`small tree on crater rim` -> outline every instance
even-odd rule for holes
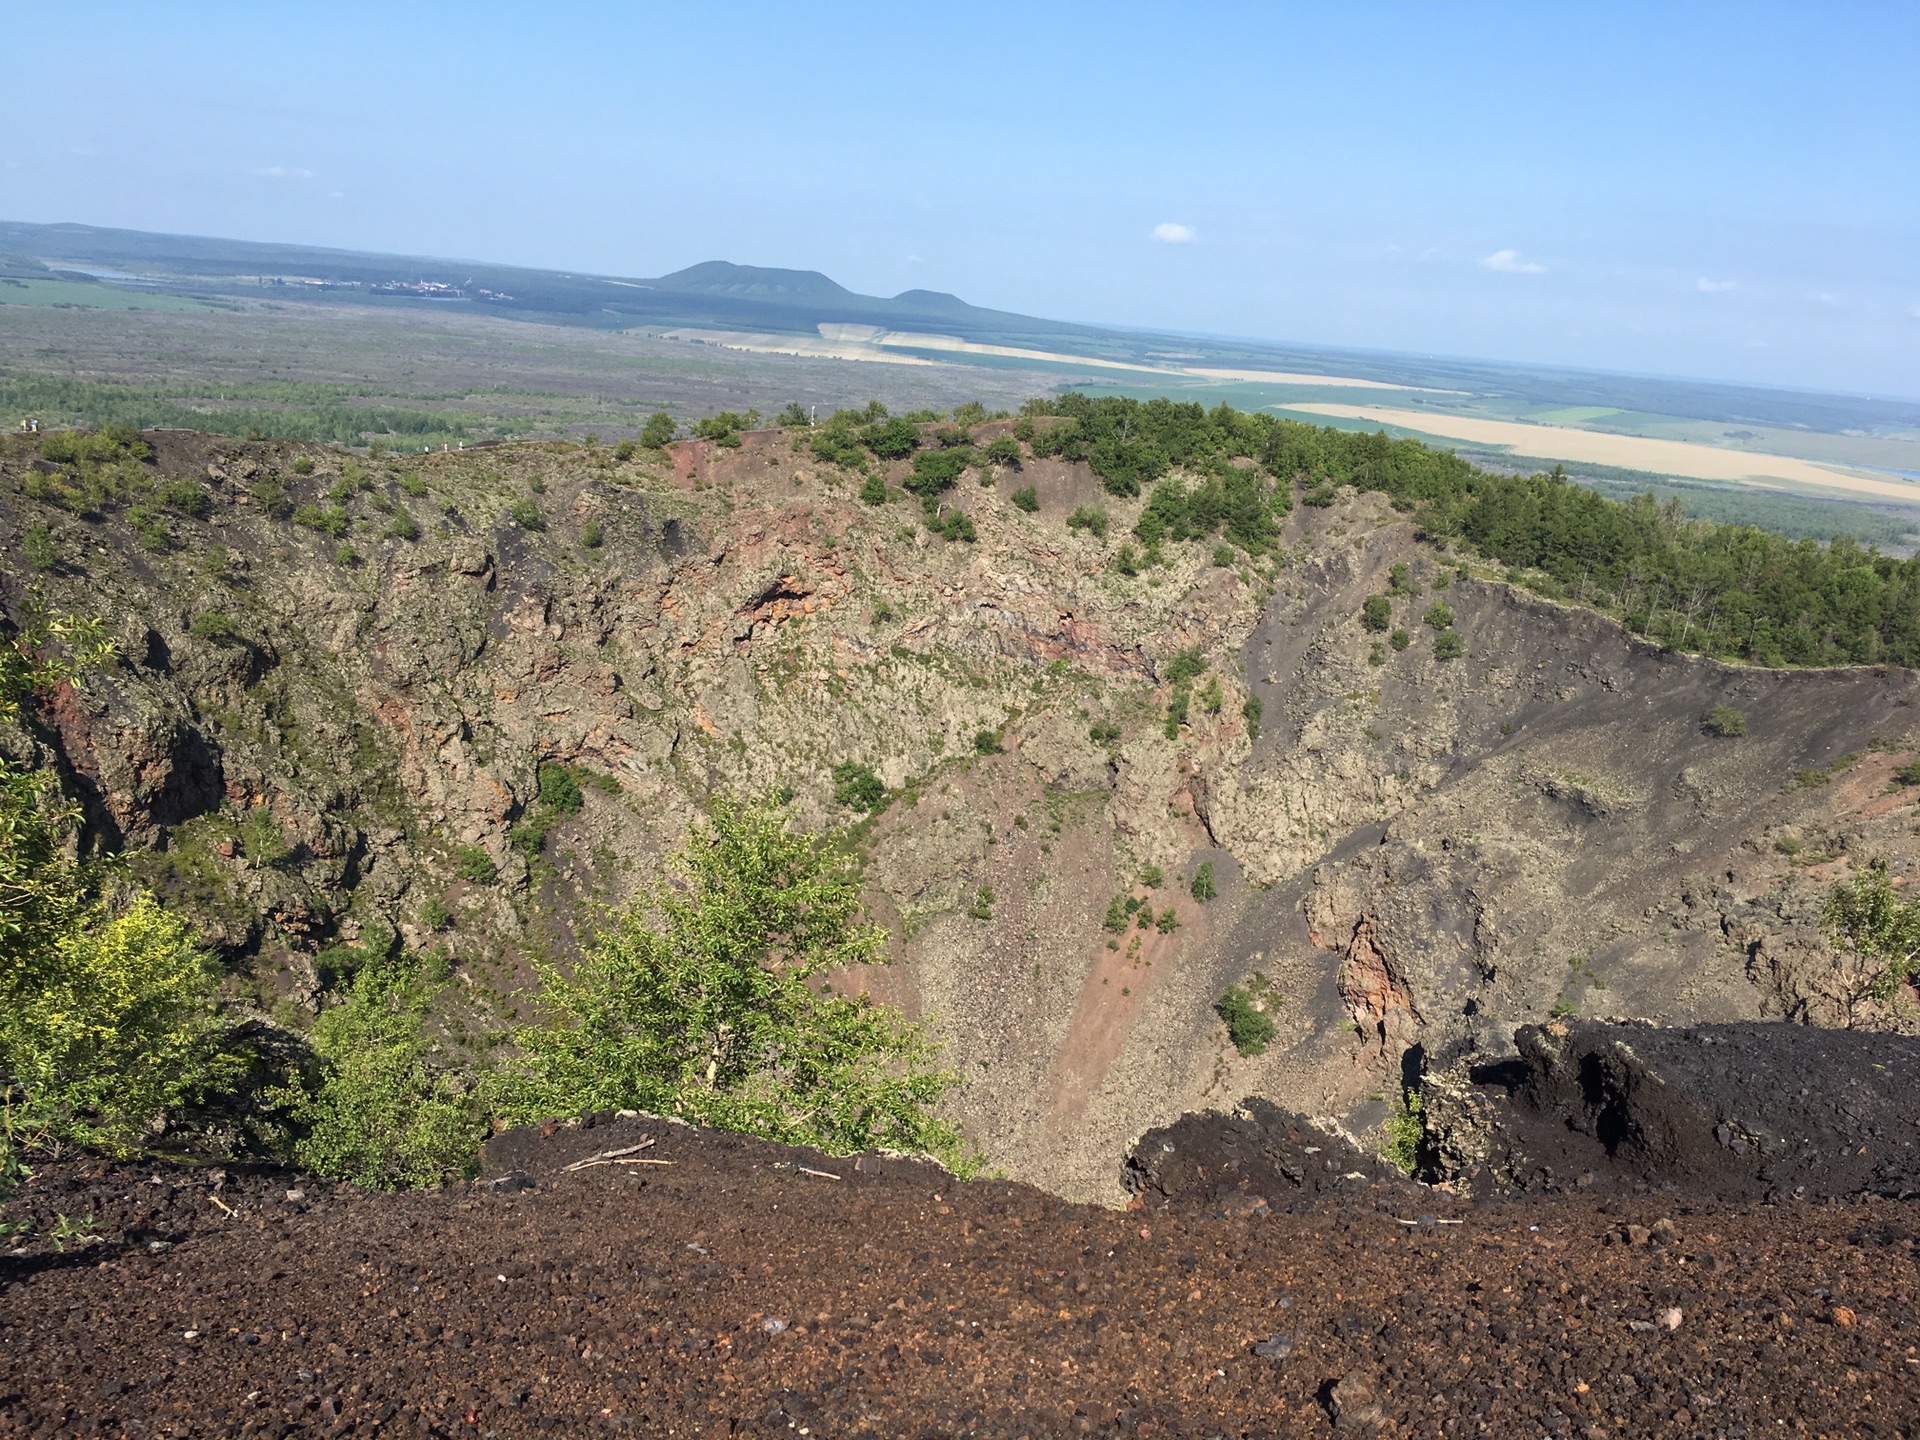
[[[863,996],[832,996],[820,978],[852,966],[888,963],[886,930],[862,922],[857,881],[813,836],[787,833],[777,806],[716,799],[705,824],[691,828],[673,862],[679,882],[662,886],[619,917],[568,973],[543,965],[545,1019],[516,1031],[522,1059],[500,1082],[503,1116],[521,1122],[588,1109],[631,1108],[676,1115],[703,1124],[846,1154],[876,1145],[930,1153],[960,1167],[969,1164],[957,1132],[934,1116],[933,1108],[959,1077],[936,1065],[937,1047],[921,1027]]]

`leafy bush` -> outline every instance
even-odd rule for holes
[[[1455,616],[1450,607],[1443,602],[1437,600],[1428,609],[1423,617],[1424,623],[1437,631],[1445,631],[1455,623]]]
[[[1309,507],[1320,508],[1328,508],[1336,503],[1337,494],[1332,484],[1323,480],[1307,488],[1301,496],[1301,502]]]
[[[42,523],[27,527],[23,535],[22,544],[26,560],[33,569],[44,572],[54,570],[59,564],[58,548],[48,527]]]
[[[1211,558],[1214,566],[1222,568],[1231,568],[1235,561],[1236,553],[1231,546],[1222,544],[1215,547]]]
[[[1119,934],[1125,931],[1138,906],[1129,896],[1122,894],[1113,897],[1106,910],[1103,922],[1104,929],[1114,934]]]
[[[988,755],[1004,753],[1000,732],[993,729],[982,729],[973,736],[973,748],[979,755]]]
[[[813,836],[787,834],[777,808],[720,798],[706,823],[688,832],[673,862],[681,884],[659,886],[600,936],[569,974],[542,964],[544,1018],[514,1032],[522,1055],[496,1086],[504,1119],[527,1121],[589,1109],[631,1108],[679,1116],[698,1123],[846,1154],[876,1145],[928,1153],[965,1165],[960,1137],[932,1112],[959,1077],[934,1065],[937,1051],[923,1029],[863,996],[827,995],[815,987],[823,975],[888,961],[886,930],[860,922],[858,880]]]
[[[268,519],[278,521],[286,520],[294,514],[294,508],[282,482],[276,477],[269,476],[253,483],[250,496]]]
[[[1158,890],[1164,883],[1164,870],[1156,864],[1149,864],[1141,868],[1140,875],[1140,883],[1147,888],[1153,890]]]
[[[1218,892],[1216,876],[1214,866],[1210,860],[1202,863],[1197,869],[1190,886],[1190,892],[1195,899],[1204,902],[1216,899]]]
[[[869,764],[848,761],[837,764],[832,769],[835,803],[866,813],[874,813],[884,808],[887,799],[885,786]]]
[[[1920,786],[1920,759],[1916,759],[1905,766],[1898,769],[1894,772],[1893,779],[1901,786]]]
[[[351,544],[343,543],[336,548],[334,556],[335,563],[342,568],[352,568],[358,565],[361,560],[359,553]]]
[[[539,801],[561,815],[577,814],[584,807],[584,796],[577,776],[571,768],[554,762],[541,762],[537,769],[538,795]]]
[[[196,519],[204,519],[213,509],[212,499],[203,486],[192,480],[182,479],[164,482],[157,487],[155,492],[161,503],[180,513]]]
[[[691,431],[695,438],[711,440],[724,448],[738,448],[741,444],[741,431],[757,427],[761,417],[757,411],[750,410],[744,415],[727,410],[698,420]]]
[[[981,886],[977,890],[967,912],[970,917],[980,920],[991,920],[993,916],[992,907],[996,898],[993,888],[989,886]]]
[[[1389,636],[1389,643],[1395,651],[1403,651],[1410,646],[1412,638],[1409,632],[1401,628],[1395,628]]]
[[[1095,507],[1080,506],[1070,513],[1066,522],[1069,528],[1088,531],[1104,541],[1108,533],[1110,520],[1106,510]]]
[[[387,537],[411,543],[418,540],[422,530],[412,515],[403,510],[395,512],[384,533]]]
[[[1705,733],[1722,738],[1735,738],[1746,734],[1747,722],[1743,713],[1731,706],[1720,704],[1711,708],[1702,719],[1701,725]]]
[[[878,506],[886,503],[888,496],[884,478],[878,474],[869,474],[864,481],[859,493],[859,498],[868,506]]]
[[[75,810],[58,802],[47,778],[0,763],[0,1100],[28,1133],[43,1132],[109,1145],[134,1144],[166,1116],[232,1086],[245,1069],[218,1001],[218,971],[183,922],[142,893],[117,911],[95,897],[97,876],[61,854],[62,833],[78,818]]]
[[[1449,630],[1437,635],[1435,639],[1434,653],[1436,660],[1445,661],[1460,657],[1465,653],[1465,644],[1457,632]]]
[[[453,916],[440,896],[429,896],[422,904],[418,913],[418,920],[421,926],[431,931],[441,931],[446,929],[452,924]]]
[[[899,459],[914,453],[918,446],[919,434],[917,426],[903,416],[873,422],[860,431],[857,438],[878,457],[884,459]]]
[[[1242,705],[1242,715],[1247,723],[1250,739],[1257,738],[1263,711],[1263,702],[1256,696],[1250,694]]]
[[[649,416],[642,430],[640,441],[642,446],[652,449],[662,449],[674,439],[677,429],[676,423],[670,415],[662,410]]]
[[[1230,1041],[1241,1056],[1250,1057],[1264,1053],[1277,1031],[1274,1023],[1257,1005],[1252,995],[1240,985],[1230,985],[1215,1002],[1214,1009],[1226,1025]]]
[[[1128,543],[1122,543],[1114,554],[1114,568],[1121,575],[1129,578],[1136,577],[1140,571],[1141,558],[1135,547]]]
[[[298,1163],[315,1174],[373,1188],[424,1186],[474,1175],[487,1126],[480,1099],[449,1067],[439,1063],[425,1025],[434,989],[409,976],[400,962],[386,961],[365,966],[355,977],[346,1003],[323,1009],[308,1037],[319,1068],[318,1076],[272,1095],[303,1132],[293,1148]]]
[[[929,531],[951,542],[974,542],[977,538],[976,528],[969,515],[959,510],[947,510],[928,518],[927,525]]]
[[[1424,1139],[1423,1102],[1419,1093],[1411,1089],[1401,1088],[1399,1104],[1382,1124],[1385,1140],[1379,1152],[1382,1158],[1410,1177],[1417,1172],[1419,1160],[1419,1147]]]
[[[521,529],[531,532],[537,532],[545,529],[545,522],[535,501],[531,499],[521,499],[509,507],[508,518]]]
[[[985,458],[992,465],[1005,468],[1020,468],[1023,459],[1021,443],[1011,435],[1002,435],[990,442],[984,449]]]
[[[227,615],[209,610],[195,617],[189,628],[193,636],[222,646],[240,643],[243,634],[237,622]]]
[[[809,424],[809,415],[807,409],[796,402],[790,402],[775,417],[775,425],[782,428],[806,428]]]
[[[583,524],[580,534],[580,542],[583,548],[593,550],[600,548],[604,540],[603,524],[596,520],[589,520]]]
[[[455,873],[462,880],[476,884],[490,883],[497,879],[498,873],[495,863],[485,849],[477,845],[463,844],[455,852]]]
[[[1089,729],[1089,739],[1097,744],[1110,745],[1117,743],[1122,735],[1122,728],[1118,723],[1111,721],[1096,721]]]
[[[1012,503],[1023,512],[1034,513],[1038,511],[1040,506],[1035,487],[1027,486],[1014,490],[1010,496]],[[1086,528],[1095,528],[1090,522]],[[1099,532],[1104,534],[1104,525]]]
[[[304,476],[312,473],[315,468],[315,462],[311,456],[302,455],[295,458],[290,464],[290,468],[294,474]]]
[[[1920,975],[1920,901],[1903,901],[1895,894],[1887,860],[1877,859],[1831,888],[1822,910],[1822,930],[1831,944],[1851,952],[1855,961],[1855,999],[1869,997],[1884,1002],[1895,1001]]]
[[[343,508],[305,505],[292,510],[292,518],[295,523],[311,528],[336,540],[345,535],[349,522],[349,516]]]
[[[946,489],[951,488],[974,458],[970,447],[919,451],[914,456],[911,470],[901,483],[903,487],[927,502],[932,502]]]
[[[633,439],[623,439],[614,446],[614,457],[617,462],[625,463],[633,458],[639,447]]]
[[[1369,595],[1364,603],[1361,618],[1363,627],[1370,632],[1383,633],[1391,628],[1392,620],[1391,602],[1388,596],[1381,594]]]

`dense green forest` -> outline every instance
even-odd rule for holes
[[[1462,550],[1505,566],[1511,578],[1541,593],[1617,613],[1634,631],[1679,648],[1776,666],[1863,663],[1920,664],[1920,559],[1898,560],[1841,536],[1824,545],[1750,526],[1691,519],[1676,501],[1612,500],[1555,472],[1528,476],[1495,475],[1414,440],[1341,430],[1219,407],[1072,394],[1024,406],[1025,429],[1036,453],[1086,459],[1111,493],[1129,497],[1153,489],[1136,533],[1151,545],[1159,538],[1201,538],[1225,523],[1229,537],[1256,553],[1267,533],[1245,505],[1254,483],[1243,466],[1253,460],[1276,486],[1268,508],[1284,512],[1296,487],[1304,504],[1330,504],[1339,485],[1383,493],[1439,548]],[[1174,467],[1205,477],[1196,488],[1170,476]]]

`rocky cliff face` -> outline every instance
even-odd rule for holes
[[[85,515],[77,477],[21,440],[0,461],[0,531],[10,608],[38,586],[55,609],[104,614],[121,654],[3,742],[13,757],[59,768],[103,844],[132,850],[136,872],[195,915],[262,1010],[295,1027],[314,1008],[339,945],[442,947],[479,1019],[510,1012],[534,950],[564,954],[595,912],[641,885],[710,790],[790,790],[802,824],[838,828],[858,818],[833,800],[832,766],[869,763],[897,797],[851,833],[897,964],[853,982],[939,1021],[969,1082],[952,1103],[974,1138],[1008,1171],[1078,1197],[1116,1198],[1119,1160],[1135,1136],[1191,1107],[1258,1092],[1366,1137],[1403,1070],[1510,1052],[1513,1028],[1560,1010],[1700,1022],[1782,1015],[1823,1024],[1892,1022],[1850,1001],[1850,976],[1817,936],[1818,900],[1833,877],[1869,854],[1913,863],[1914,792],[1891,782],[1914,748],[1913,677],[1905,671],[1786,673],[1739,669],[1650,649],[1598,615],[1541,601],[1424,546],[1378,496],[1294,511],[1277,561],[1174,545],[1166,567],[1126,576],[1101,539],[1064,521],[1081,504],[1133,519],[1082,467],[1046,460],[951,493],[976,524],[977,544],[930,537],[912,503],[873,506],[779,431],[618,461],[608,449],[527,445],[369,461],[326,450],[161,432],[152,461],[119,465],[119,500]],[[508,836],[534,817],[543,761],[596,781],[530,864]],[[1234,982],[1249,983],[1280,1030],[1265,1056],[1237,1057],[1211,1005]],[[1359,610],[1408,565],[1393,612],[1405,649],[1361,628]],[[1169,736],[1172,660],[1197,651],[1208,666]],[[1450,607],[1466,653],[1442,660],[1421,617],[1436,600]],[[1717,703],[1746,713],[1744,737],[1708,736],[1699,721]],[[1116,894],[1146,900],[1155,923],[1102,926]],[[1188,893],[1200,864],[1211,863],[1217,899]],[[1008,495],[1031,484],[1040,508],[1027,514]]]

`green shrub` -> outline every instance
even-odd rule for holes
[[[1307,488],[1301,496],[1302,503],[1310,507],[1321,508],[1330,507],[1336,503],[1337,497],[1336,491],[1331,483],[1323,480]]]
[[[151,1132],[153,1122],[234,1086],[246,1068],[218,999],[219,971],[182,921],[143,893],[116,909],[96,897],[98,875],[64,858],[62,840],[79,815],[60,801],[47,778],[0,762],[0,1107],[9,1112],[9,1134],[51,1134],[115,1147],[134,1144]]]
[[[1460,657],[1465,653],[1465,644],[1457,632],[1449,630],[1438,634],[1435,639],[1434,653],[1436,660],[1445,661]]]
[[[1701,725],[1706,734],[1724,738],[1735,738],[1745,735],[1747,727],[1746,718],[1742,712],[1728,705],[1720,704],[1711,708],[1702,719]]]
[[[596,520],[589,520],[583,524],[580,535],[580,542],[583,548],[594,551],[602,546],[604,538],[603,526]]]
[[[337,540],[346,533],[349,523],[349,516],[343,508],[305,505],[292,510],[292,518],[295,523],[311,528]]]
[[[429,896],[422,904],[418,913],[418,921],[423,928],[437,932],[449,928],[454,918],[443,900],[440,896]]]
[[[1195,899],[1204,902],[1216,899],[1218,891],[1214,864],[1210,861],[1202,863],[1197,869],[1190,886],[1190,892]]]
[[[1884,1002],[1899,1002],[1920,975],[1920,901],[1903,901],[1894,890],[1887,861],[1877,858],[1831,889],[1823,905],[1822,928],[1830,944],[1852,953],[1855,963],[1850,1000],[1869,998]]]
[[[652,449],[662,449],[674,439],[677,429],[676,423],[668,413],[661,411],[652,413],[643,427],[640,439],[641,446]]]
[[[1114,568],[1121,575],[1129,578],[1136,577],[1140,571],[1141,557],[1132,544],[1123,542],[1114,554]]]
[[[1122,735],[1122,728],[1118,723],[1111,721],[1096,721],[1089,729],[1089,739],[1097,744],[1112,745],[1118,742]]]
[[[306,455],[302,455],[295,458],[290,465],[290,469],[294,474],[303,476],[311,474],[315,468],[315,463],[312,457]]]
[[[576,773],[567,766],[552,762],[541,762],[537,768],[538,800],[560,815],[576,815],[584,807],[584,796]]]
[[[438,1059],[425,1027],[434,989],[407,975],[402,964],[388,961],[365,966],[354,978],[346,1003],[323,1009],[309,1035],[319,1074],[273,1095],[302,1133],[293,1148],[297,1162],[315,1174],[371,1188],[421,1187],[474,1175],[487,1126],[479,1096]]]
[[[1235,562],[1236,554],[1232,547],[1224,544],[1215,547],[1212,556],[1212,562],[1214,566],[1222,568],[1231,568]]]
[[[1106,510],[1096,507],[1080,506],[1070,513],[1066,522],[1069,528],[1088,531],[1104,541],[1109,531],[1110,519]]]
[[[282,827],[268,806],[263,803],[253,807],[241,823],[240,830],[242,845],[246,858],[255,866],[273,866],[290,853]]]
[[[775,416],[774,424],[782,428],[807,428],[810,424],[808,410],[796,402],[787,405]]]
[[[156,489],[156,495],[164,505],[180,513],[196,519],[203,519],[210,514],[213,508],[212,498],[203,486],[194,481],[182,479],[162,483]]]
[[[156,554],[166,553],[172,547],[172,535],[162,520],[141,506],[133,506],[127,510],[126,519],[143,549]]]
[[[418,540],[421,533],[421,528],[413,516],[405,511],[396,511],[384,533],[387,537],[411,543]]]
[[[509,507],[508,518],[521,529],[531,532],[538,532],[545,529],[545,522],[535,501],[531,499],[521,499]]]
[[[1035,487],[1029,486],[1014,490],[1010,496],[1012,503],[1023,512],[1034,513],[1038,511],[1040,506]],[[1091,523],[1086,528],[1095,528]],[[1104,534],[1104,527],[1098,533]]]
[[[1119,934],[1124,932],[1138,907],[1129,896],[1123,894],[1114,896],[1107,907],[1102,926],[1112,934]]]
[[[225,614],[209,611],[196,616],[189,627],[192,636],[223,646],[239,643],[243,638],[238,623]]]
[[[973,736],[973,745],[975,752],[981,755],[988,755],[1004,753],[1000,732],[992,729],[982,729]]]
[[[496,864],[485,849],[477,845],[466,844],[456,847],[454,869],[459,878],[470,883],[485,884],[495,881],[498,875]]]
[[[1424,1138],[1423,1101],[1419,1093],[1410,1089],[1401,1088],[1399,1106],[1383,1122],[1384,1142],[1379,1153],[1382,1158],[1410,1177],[1416,1174],[1419,1162],[1419,1148]]]
[[[919,433],[916,425],[904,417],[878,420],[859,431],[859,440],[878,457],[884,459],[900,459],[914,453],[918,445]]]
[[[49,528],[42,523],[27,527],[22,538],[22,548],[28,564],[35,570],[45,572],[54,570],[59,565],[59,551]]]
[[[1436,600],[1424,614],[1424,622],[1436,631],[1447,631],[1455,622],[1454,613],[1446,603]]]
[[[1417,594],[1420,588],[1411,581],[1411,566],[1406,562],[1396,562],[1390,566],[1389,577],[1389,593],[1395,596],[1403,596]]]
[[[1155,864],[1149,864],[1141,868],[1140,875],[1140,884],[1151,890],[1158,890],[1164,883],[1165,878],[1163,868]]]
[[[1019,468],[1022,463],[1022,449],[1019,440],[1010,435],[1002,435],[989,443],[984,450],[985,457],[991,465],[1006,468]]]
[[[1900,786],[1920,786],[1920,759],[1917,759],[1895,771],[1893,778]]]
[[[869,474],[864,481],[859,492],[859,498],[868,506],[878,506],[886,503],[888,496],[887,488],[883,477],[878,474]]]
[[[1263,712],[1263,703],[1257,696],[1249,695],[1242,707],[1242,715],[1247,723],[1250,740],[1257,737]]]
[[[402,493],[412,498],[424,498],[428,492],[428,488],[424,480],[415,472],[407,472],[401,476],[398,486]]]
[[[977,890],[967,912],[970,917],[980,920],[991,920],[993,916],[992,906],[996,898],[994,890],[989,886],[981,886]]]
[[[1402,628],[1395,628],[1389,637],[1389,643],[1395,651],[1404,651],[1410,646],[1412,638],[1410,633]]]
[[[863,763],[848,761],[833,766],[834,799],[837,804],[865,813],[875,813],[884,808],[887,800],[885,785],[870,766]]]
[[[888,963],[886,930],[861,922],[859,879],[813,836],[788,834],[775,806],[715,800],[708,821],[689,832],[673,861],[680,883],[659,886],[615,920],[569,972],[541,964],[543,1019],[515,1031],[521,1058],[496,1084],[502,1117],[513,1123],[594,1109],[631,1108],[843,1154],[878,1146],[924,1153],[970,1169],[958,1135],[933,1110],[959,1077],[935,1066],[937,1050],[925,1030],[863,996],[821,994],[819,978],[860,966]]]
[[[1272,1020],[1257,1006],[1253,996],[1240,985],[1230,985],[1214,1004],[1215,1011],[1226,1025],[1230,1041],[1241,1056],[1250,1057],[1263,1054],[1274,1037],[1276,1028]]]
[[[268,476],[253,483],[250,496],[268,519],[276,521],[286,520],[294,514],[294,508],[282,482],[276,477]]]
[[[964,542],[971,543],[977,541],[977,533],[973,521],[964,511],[948,510],[928,519],[927,524],[929,531],[951,542]]]
[[[617,462],[623,463],[631,460],[637,452],[638,447],[635,441],[631,439],[623,439],[617,443],[614,449],[614,457]]]
[[[1389,630],[1392,624],[1391,600],[1384,594],[1371,595],[1365,600],[1361,616],[1363,627],[1370,632],[1383,633]]]
[[[1162,934],[1169,934],[1177,930],[1179,923],[1177,912],[1174,908],[1170,907],[1160,913],[1155,923],[1158,932]]]
[[[343,543],[336,548],[334,556],[335,564],[343,568],[352,568],[358,565],[361,560],[359,553],[351,544]]]

